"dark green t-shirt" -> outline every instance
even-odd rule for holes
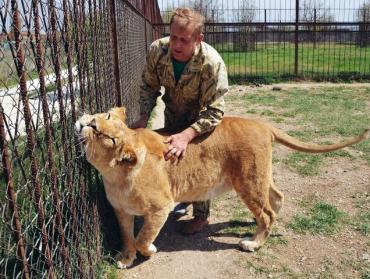
[[[181,62],[174,59],[172,59],[172,61],[174,73],[175,78],[176,82],[177,83],[181,76],[186,66],[187,62]]]

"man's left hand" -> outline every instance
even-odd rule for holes
[[[168,144],[167,150],[165,152],[165,160],[174,159],[182,159],[185,155],[186,149],[189,142],[199,134],[194,130],[194,129],[190,127],[179,133],[170,136],[165,139],[164,143]]]

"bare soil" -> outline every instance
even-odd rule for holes
[[[274,164],[273,171],[276,185],[285,195],[285,202],[268,243],[255,253],[242,252],[238,247],[240,234],[226,232],[237,200],[235,193],[227,194],[213,202],[210,225],[201,233],[191,236],[185,236],[180,233],[181,228],[192,215],[188,215],[178,220],[171,215],[155,243],[159,252],[149,259],[140,258],[131,269],[118,271],[119,278],[177,278],[181,279],[198,278],[342,278],[369,278],[370,264],[369,260],[370,248],[370,240],[349,224],[343,226],[339,232],[329,236],[306,233],[301,235],[286,227],[296,213],[305,213],[306,209],[299,204],[303,200],[319,200],[334,205],[349,216],[349,220],[356,217],[359,204],[370,212],[370,168],[367,162],[359,158],[328,158],[317,176],[304,177],[290,169],[278,159]],[[227,112],[247,116],[244,108],[235,103],[230,102],[227,106]],[[162,112],[163,104],[158,104],[156,116],[152,123],[153,128],[159,128],[163,123]],[[248,86],[231,86],[230,96],[244,93],[256,89]],[[274,148],[274,158],[283,158],[291,151],[287,148],[277,144]],[[311,86],[325,86],[325,84],[280,84],[273,86],[285,87],[292,86],[309,88]],[[254,224],[254,220],[250,218],[245,220],[246,229]],[[278,122],[278,127],[284,130],[291,129]],[[345,84],[336,86],[357,86]],[[272,89],[270,84],[266,89]]]

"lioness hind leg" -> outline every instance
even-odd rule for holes
[[[284,195],[276,188],[273,182],[270,183],[269,195],[269,199],[272,210],[276,213],[274,214],[278,214],[283,204],[284,199]]]
[[[265,242],[270,232],[272,225],[275,221],[276,215],[274,211],[270,205],[269,199],[267,196],[268,194],[262,192],[257,193],[261,196],[253,195],[254,194],[249,192],[244,194],[239,194],[244,202],[248,207],[254,215],[257,223],[257,229],[254,235],[250,238],[248,237],[243,239],[238,243],[243,250],[252,252],[260,248]]]
[[[122,240],[124,246],[121,252],[117,254],[115,258],[117,263],[118,268],[127,268],[131,266],[136,258],[136,252],[134,234],[134,217],[131,215],[129,215],[122,210],[115,209],[115,211],[118,221],[121,232]]]
[[[167,218],[169,213],[169,209],[164,209],[164,210],[157,212],[144,216],[144,224],[137,237],[135,245],[137,250],[143,255],[148,257],[157,252],[157,250],[153,243],[153,242],[157,236],[165,222]]]

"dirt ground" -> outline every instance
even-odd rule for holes
[[[234,192],[224,195],[213,202],[210,225],[201,233],[191,236],[184,236],[179,232],[189,215],[177,220],[171,215],[155,243],[159,252],[149,259],[140,258],[133,267],[127,270],[118,271],[118,278],[177,278],[181,279],[198,278],[359,278],[368,278],[370,246],[370,240],[352,227],[344,226],[339,232],[329,236],[306,233],[301,235],[286,227],[296,213],[304,213],[305,209],[299,205],[299,201],[316,199],[332,204],[354,218],[359,203],[366,207],[369,213],[370,181],[370,168],[367,162],[358,158],[352,159],[345,157],[329,159],[317,176],[304,177],[291,170],[279,160],[274,161],[273,170],[276,185],[285,195],[285,203],[279,215],[269,242],[256,253],[242,252],[238,247],[241,234],[226,231],[238,200]],[[153,124],[154,129],[160,127],[163,123],[162,113],[163,104],[159,104]],[[285,146],[274,145],[274,158],[280,158],[290,152]],[[231,86],[230,95],[240,94],[256,88],[244,86]],[[237,107],[228,104],[226,112],[239,115]],[[309,88],[311,84],[278,84],[283,87],[298,86]],[[245,219],[245,227],[253,226],[253,218]],[[277,127],[287,130],[283,123],[277,123]]]

